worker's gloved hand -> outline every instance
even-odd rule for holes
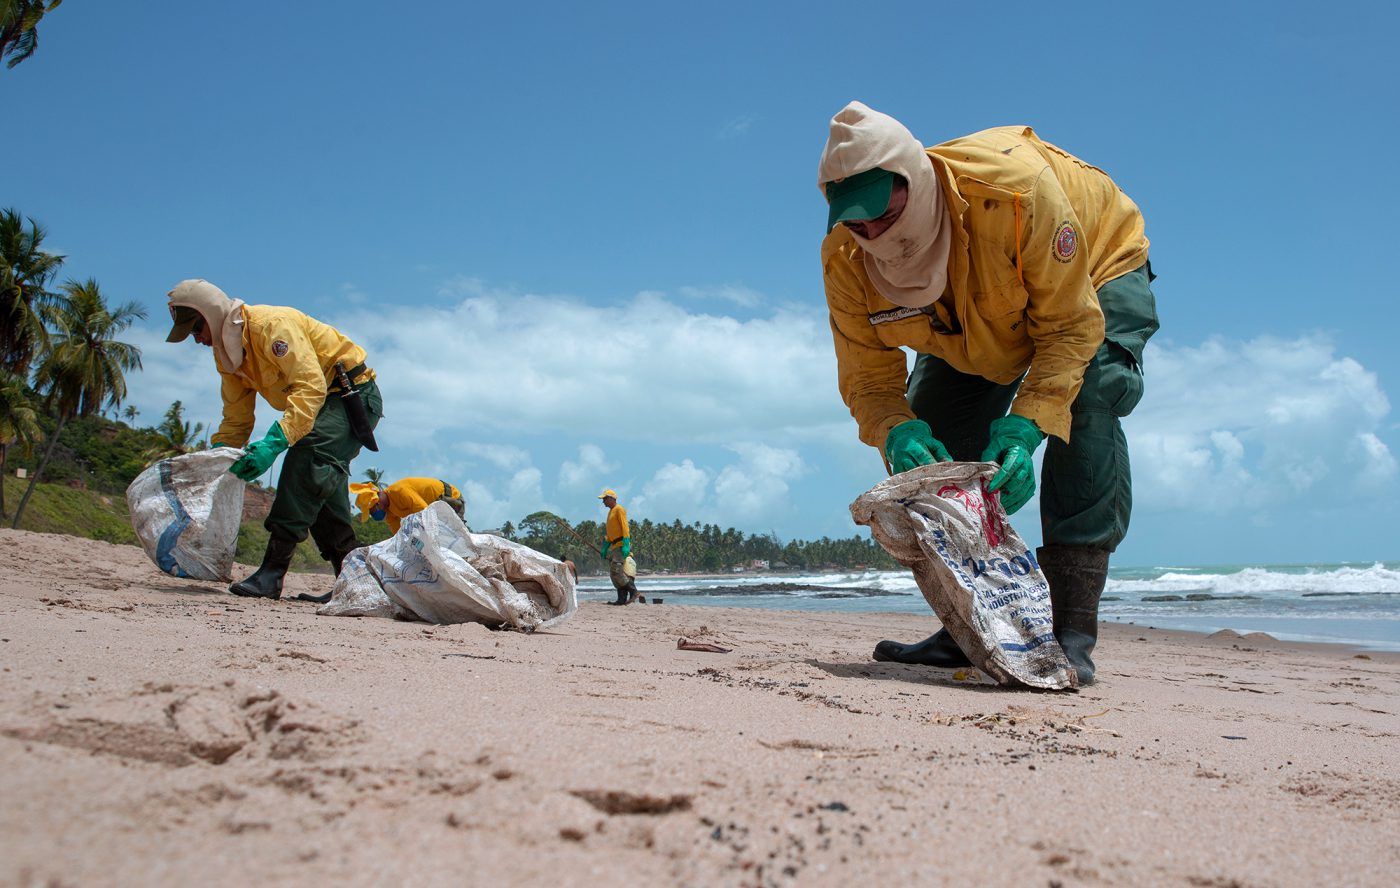
[[[630,537],[624,537],[621,542],[621,553],[624,559],[630,556],[631,550],[631,546]]]
[[[249,445],[246,449],[244,455],[230,466],[228,471],[243,480],[251,482],[265,473],[279,455],[288,449],[288,443],[280,423],[276,422],[271,427],[264,438]]]
[[[611,543],[606,541],[602,545],[599,552],[600,556],[603,560],[607,560],[609,552],[611,548]]]
[[[989,491],[1002,491],[1001,502],[1007,514],[1013,514],[1029,501],[1036,489],[1033,455],[1045,436],[1031,419],[1012,414],[993,421],[990,427],[990,441],[981,458],[984,462],[998,462],[1001,467],[990,483]]]
[[[944,445],[933,436],[930,425],[920,420],[910,420],[895,426],[888,432],[884,447],[885,456],[895,474],[923,465],[952,460],[951,456]]]
[[[225,446],[229,446],[217,441],[210,441],[210,449],[223,447]]]

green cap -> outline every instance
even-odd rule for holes
[[[171,306],[170,311],[173,321],[173,325],[167,337],[167,342],[181,342],[189,336],[197,324],[202,321],[202,316],[197,309],[186,306]]]
[[[896,174],[880,168],[875,168],[838,181],[826,183],[826,192],[829,203],[828,233],[839,223],[845,221],[859,221],[877,218],[885,213],[889,206]]]

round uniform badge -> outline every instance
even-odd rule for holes
[[[288,344],[284,341],[279,339],[273,342],[271,349],[275,357],[280,358],[284,357],[288,352]]]
[[[1071,222],[1065,221],[1056,230],[1053,243],[1053,254],[1058,261],[1066,263],[1072,260],[1077,251],[1077,233]]]

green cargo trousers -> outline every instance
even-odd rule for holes
[[[275,495],[265,526],[273,537],[300,542],[312,535],[323,558],[330,560],[347,553],[356,547],[348,489],[351,462],[360,452],[361,444],[351,430],[342,400],[337,392],[328,394],[310,432],[286,452]],[[382,398],[374,379],[357,385],[372,425],[376,426],[382,415]]]
[[[1114,551],[1127,533],[1132,502],[1129,454],[1120,419],[1130,414],[1144,395],[1143,352],[1146,342],[1159,327],[1151,282],[1154,278],[1149,263],[1104,284],[1097,293],[1105,318],[1106,338],[1087,367],[1080,392],[1073,404],[1070,443],[1048,438],[1042,467],[1040,504],[1044,544],[1086,546]],[[977,461],[988,443],[990,422],[1007,413],[1021,381],[1001,385],[974,375],[963,374],[936,357],[920,353],[908,382],[907,399],[917,418],[924,420],[957,461]]]

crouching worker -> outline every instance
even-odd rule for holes
[[[296,546],[310,535],[338,576],[344,557],[357,546],[347,491],[351,462],[365,445],[377,450],[372,432],[382,414],[382,400],[364,350],[333,328],[291,308],[244,304],[204,280],[185,280],[168,294],[173,324],[167,341],[178,342],[192,335],[199,343],[212,348],[221,384],[224,417],[210,444],[247,448],[228,471],[248,482],[266,473],[278,455],[286,453],[271,510],[264,524],[270,536],[261,566],[250,577],[229,587],[238,596],[279,599]],[[254,426],[256,395],[284,413],[261,440],[247,444]],[[329,596],[297,596],[318,602]]]
[[[465,502],[458,488],[448,482],[438,479],[409,477],[386,486],[369,483],[353,483],[348,487],[360,512],[360,521],[365,522],[370,519],[386,521],[391,533],[397,533],[404,518],[422,511],[432,503],[439,501],[447,503],[465,524]]]
[[[608,563],[610,578],[617,593],[617,599],[607,604],[617,605],[627,605],[637,600],[639,593],[634,577],[627,573],[627,560],[631,553],[630,529],[626,511],[618,502],[616,491],[607,488],[599,497],[608,511],[605,527],[606,538],[600,549],[600,557]]]
[[[1040,509],[1044,541],[1037,558],[1048,581],[1055,635],[1084,685],[1093,680],[1098,608],[1111,554],[1127,532],[1131,507],[1128,447],[1120,422],[1144,395],[1142,364],[1145,342],[1158,328],[1142,213],[1104,172],[1041,140],[1027,126],[991,129],[926,149],[900,122],[854,102],[834,117],[817,180],[829,203],[828,231],[821,252],[841,393],[866,443],[881,450],[892,473],[945,460],[998,462],[1001,468],[989,485],[1011,514],[1035,494],[1033,453],[1046,441]],[[938,666],[966,666],[969,661],[945,629],[917,644],[882,641],[874,652],[875,659]],[[918,354],[911,375],[902,347]]]

